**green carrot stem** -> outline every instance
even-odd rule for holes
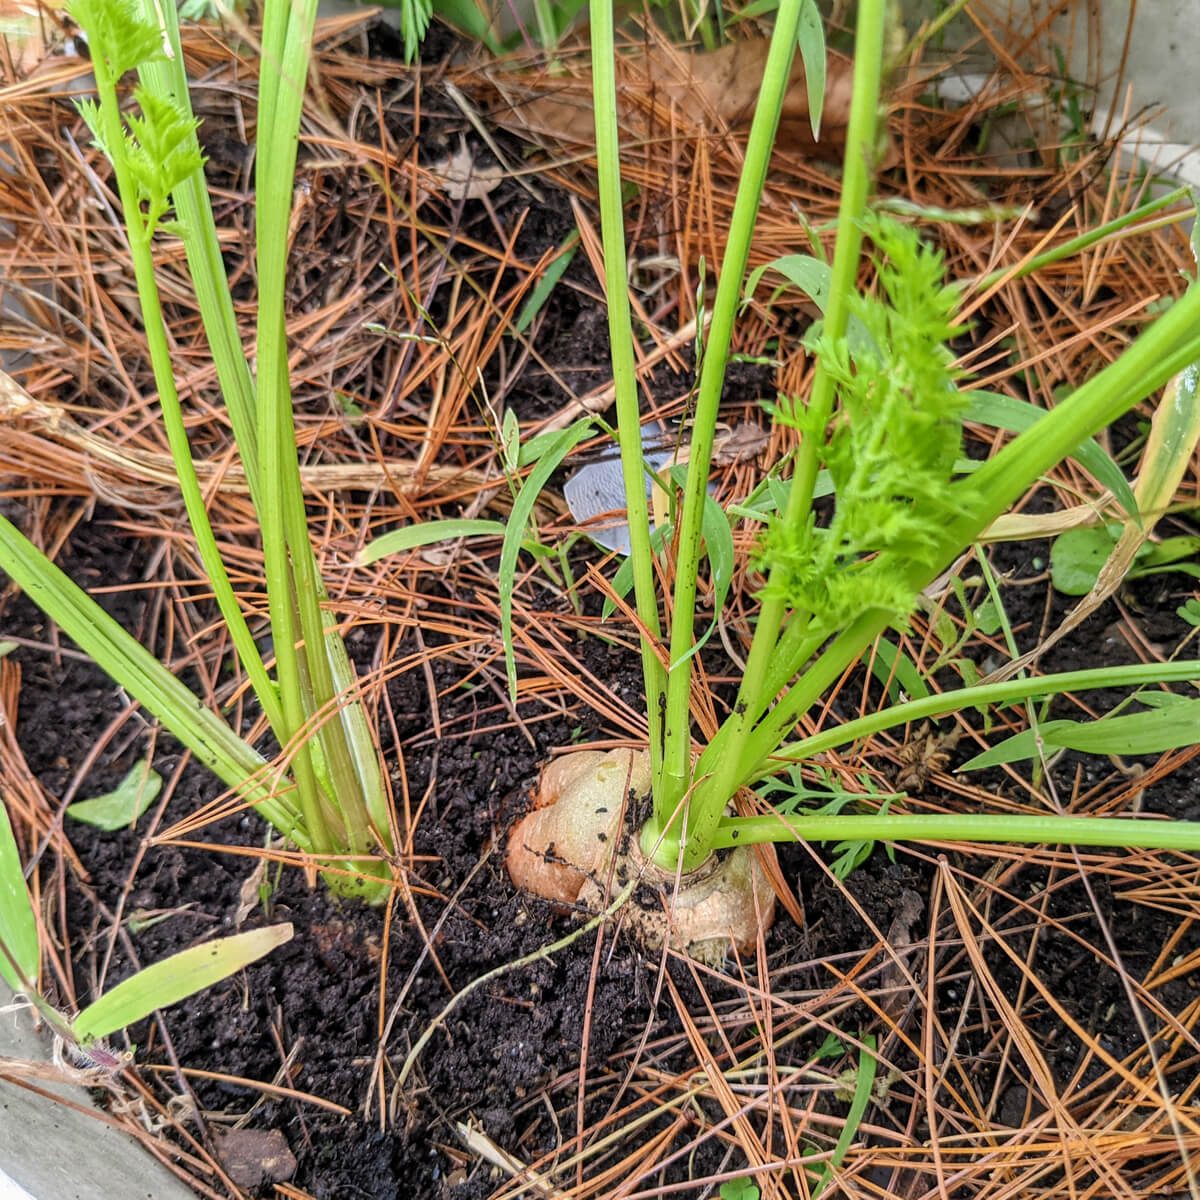
[[[858,223],[870,189],[882,68],[885,18],[885,0],[861,0],[857,23],[854,80],[832,277],[825,318],[829,337],[843,337],[849,319],[849,303],[855,291],[862,236]],[[683,848],[683,869],[693,869],[709,855],[711,835],[730,795],[736,788],[741,746],[773,695],[766,681],[780,661],[779,640],[787,603],[775,578],[766,589],[734,711],[720,732],[721,752],[707,755],[712,774],[700,777],[687,811],[688,842]],[[818,439],[806,437],[798,452],[783,522],[792,523],[807,520],[820,463]],[[692,611],[684,602],[695,597],[695,564],[682,558],[685,542],[681,542],[676,590],[674,634],[680,635],[681,649],[672,641],[672,685],[682,649],[682,633],[691,629],[679,617]],[[833,380],[818,362],[809,404],[813,428],[823,428],[832,413],[834,395]],[[643,846],[659,845],[658,862],[668,862],[677,851],[678,839],[652,827],[643,834]],[[664,813],[680,809],[684,790],[677,786],[664,795]],[[715,306],[713,328],[705,369],[713,367],[717,311]],[[668,692],[668,738],[672,727],[672,695]],[[723,285],[731,275],[728,258],[720,279]],[[739,290],[746,263],[743,258],[736,282]],[[781,7],[775,33],[785,24]],[[695,542],[689,546],[698,554],[698,514]],[[682,699],[685,726],[687,694]],[[696,427],[702,425],[698,403]],[[718,361],[723,376],[725,356]]]
[[[299,122],[307,71],[307,51],[315,18],[315,0],[301,0],[294,8],[288,0],[268,0],[264,13],[262,67],[260,74],[258,126],[260,133],[256,165],[256,241],[260,304],[256,331],[257,379],[257,442],[259,453],[260,523],[270,616],[276,655],[279,690],[289,732],[301,810],[318,850],[332,850],[334,842],[307,741],[297,737],[314,707],[303,698],[307,667],[301,660],[301,622],[297,610],[287,532],[288,474],[297,469],[287,357],[284,294],[287,266],[287,232],[295,175]]]
[[[782,814],[720,820],[712,844],[719,849],[770,842],[822,841],[949,842],[1106,846],[1200,852],[1200,822],[1126,818],[1035,816],[1020,814],[899,814],[891,812],[869,815],[839,815]]]
[[[657,653],[661,630],[646,492],[646,478],[629,298],[621,181],[614,56],[614,22],[612,0],[591,0],[590,8],[598,182],[611,355],[636,610],[650,640],[642,638],[641,651],[653,779],[660,779],[662,768],[662,699],[666,690],[666,674]]]
[[[95,65],[100,116],[116,179],[153,372],[168,442],[189,521],[195,537],[199,555],[238,656],[277,736],[284,727],[283,716],[255,641],[245,621],[220,554],[195,469],[174,376],[155,273],[151,244],[152,228],[139,203],[137,186],[132,176],[125,150],[125,135],[114,81],[101,54]]]
[[[659,844],[659,860],[670,859],[680,842],[684,817],[682,800],[690,785],[691,747],[690,704],[691,657],[694,649],[694,617],[699,567],[702,520],[715,431],[733,331],[761,197],[795,51],[802,0],[780,0],[762,84],[752,124],[715,298],[698,388],[687,477],[678,527],[664,734],[663,770],[656,782],[653,819],[643,834],[643,845]],[[709,825],[708,814],[692,814],[689,825],[698,818]]]
[[[782,744],[772,755],[763,776],[776,773],[782,765],[802,762],[828,750],[843,746],[887,729],[988,704],[1000,704],[1088,689],[1143,685],[1200,679],[1200,659],[1175,662],[1127,665],[1026,677],[960,689],[894,705],[880,711],[839,725],[795,742]]]

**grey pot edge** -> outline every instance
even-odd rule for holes
[[[142,1147],[137,1139],[103,1122],[84,1088],[35,1080],[36,1087],[94,1111],[95,1116],[0,1078],[0,1200],[195,1200],[195,1193]],[[0,1012],[0,1055],[25,1062],[44,1063],[51,1061],[50,1039],[34,1031],[30,1014],[20,1011]],[[0,1011],[15,1003],[12,991],[0,981]]]

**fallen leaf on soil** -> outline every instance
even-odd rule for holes
[[[742,422],[732,428],[727,437],[714,442],[712,461],[716,466],[725,466],[754,460],[770,443],[770,432],[747,422]]]
[[[505,176],[505,169],[498,164],[479,166],[464,141],[460,139],[459,149],[444,160],[427,168],[429,175],[440,181],[443,191],[454,200],[481,199],[495,189]]]
[[[260,859],[250,874],[242,883],[239,889],[239,902],[235,912],[233,922],[235,929],[240,929],[252,910],[262,901],[267,859]]]
[[[681,49],[656,40],[639,52],[618,56],[618,106],[623,138],[635,142],[685,133],[747,131],[752,119],[770,43],[764,39],[735,41],[710,52]],[[776,145],[780,151],[841,162],[852,91],[852,61],[832,53],[827,58],[827,79],[819,143],[813,139],[803,63],[797,54],[786,92]],[[568,79],[547,75],[528,81],[536,93],[524,100],[511,95],[492,119],[568,143],[587,146],[595,145],[590,73],[585,71]],[[522,86],[518,81],[505,81],[506,92]]]
[[[904,964],[906,953],[913,945],[913,927],[924,910],[924,902],[918,893],[906,888],[901,891],[899,910],[895,915],[887,931],[886,940],[891,949],[891,954],[884,968],[881,987],[884,1011],[896,1022],[907,1007],[909,993],[906,985]]]

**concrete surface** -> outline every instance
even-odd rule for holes
[[[1092,111],[1091,130],[1101,138],[1144,115],[1150,120],[1122,140],[1122,152],[1181,182],[1200,186],[1200,89],[1196,85],[1196,66],[1200,59],[1200,2],[1196,0],[1142,0],[1130,25],[1131,0],[972,0],[967,8],[981,24],[1011,31],[1003,46],[1006,53],[1016,53],[1025,35],[1042,47],[1046,37],[1032,32],[1051,12],[1057,15],[1053,25],[1064,49],[1068,79],[1097,84],[1095,95],[1081,94],[1081,106]],[[960,94],[946,99],[961,99],[975,80],[982,81],[993,60],[973,21],[961,13],[945,29],[944,46],[949,53],[970,45],[957,79]],[[909,0],[904,4],[905,22],[910,32],[945,7],[945,0]]]
[[[137,1141],[90,1116],[9,1082],[0,1080],[0,1200],[195,1200],[195,1194],[141,1147]],[[0,1056],[31,1062],[50,1062],[51,1042],[34,1032],[28,1012],[0,1012]],[[60,1095],[74,1103],[92,1107],[87,1091],[75,1086],[35,1081],[38,1087]],[[0,1011],[13,1003],[13,993],[0,981]]]

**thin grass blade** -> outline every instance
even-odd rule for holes
[[[84,1045],[122,1029],[160,1009],[168,1007],[226,978],[291,939],[294,926],[286,923],[218,939],[180,952],[144,968],[106,993],[82,1011],[71,1023],[72,1032]]]
[[[23,991],[37,979],[40,962],[40,948],[35,914],[24,878],[20,856],[5,806],[0,803],[0,975],[13,991]]]
[[[355,560],[356,565],[369,565],[384,557],[443,541],[467,537],[504,535],[508,527],[502,522],[484,519],[455,519],[451,518],[411,525],[382,535],[365,546]]]

